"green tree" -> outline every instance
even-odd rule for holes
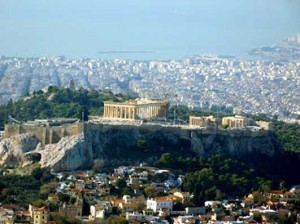
[[[95,159],[94,162],[93,169],[92,167],[93,171],[98,172],[102,171],[103,167],[105,167],[105,160],[103,159]]]
[[[39,166],[33,169],[31,174],[34,179],[39,180],[41,179],[43,175],[44,169],[43,169]]]
[[[36,207],[41,207],[46,206],[46,202],[44,200],[40,199],[36,199],[36,200],[32,202],[32,205]]]
[[[110,216],[108,219],[108,223],[111,224],[127,224],[129,223],[127,219],[125,217],[121,216]]]
[[[146,186],[148,187],[144,188],[144,192],[146,196],[150,198],[156,196],[156,192],[154,188],[150,186]]]
[[[131,195],[131,193],[130,188],[126,187],[124,189],[123,187],[122,194],[123,195]]]
[[[54,193],[55,193],[55,191],[57,184],[56,182],[51,182],[49,183],[45,183],[45,184],[41,186],[40,190],[40,194],[44,196],[45,197],[49,195],[47,194]]]
[[[62,202],[67,202],[68,203],[70,199],[70,196],[66,194],[58,194],[59,200]]]
[[[126,180],[123,178],[118,178],[116,181],[116,186],[117,188],[122,190],[124,188],[127,186]]]
[[[77,200],[76,197],[70,197],[69,202],[69,204],[75,204],[76,200]]]

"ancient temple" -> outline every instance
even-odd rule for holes
[[[248,125],[248,118],[241,116],[236,115],[233,117],[223,117],[222,120],[222,125],[227,126],[230,128],[246,128]]]
[[[205,128],[214,127],[216,126],[216,119],[212,116],[204,116],[200,117],[196,116],[189,116],[189,125],[195,127]]]
[[[166,100],[150,99],[137,99],[135,100],[131,100],[124,102],[116,102],[108,101],[104,102],[104,118],[111,119],[120,119],[133,120],[154,119],[165,118],[166,116],[166,108],[167,104]]]

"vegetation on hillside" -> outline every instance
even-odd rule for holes
[[[290,124],[280,121],[273,120],[273,128],[278,137],[281,141],[283,148],[287,151],[295,152],[299,152],[300,154],[300,124],[295,123],[291,124]]]
[[[40,189],[42,189],[43,184],[48,183],[52,178],[52,176],[48,170],[40,168],[41,167],[37,167],[32,171],[31,175],[26,176],[14,175],[0,175],[0,202],[3,204],[16,204],[21,206],[25,208],[31,203],[39,203],[39,199],[43,196],[40,193]]]
[[[37,119],[64,117],[82,119],[82,112],[85,112],[85,118],[89,115],[103,115],[103,101],[114,101],[118,102],[127,100],[131,97],[120,95],[122,94],[115,95],[110,92],[94,91],[89,91],[84,89],[74,90],[66,88],[61,88],[50,86],[47,92],[39,91],[33,93],[32,95],[28,96],[21,100],[14,102],[11,100],[5,105],[0,107],[0,130],[3,129],[5,123],[7,123],[9,115],[20,121],[25,121]]]
[[[251,191],[267,192],[272,189],[288,190],[293,184],[300,182],[300,175],[294,170],[300,170],[299,158],[292,155],[287,154],[274,157],[270,157],[258,155],[252,155],[245,158],[236,158],[232,156],[220,154],[212,155],[208,157],[201,157],[195,158],[178,156],[174,153],[164,153],[155,165],[164,168],[170,168],[176,173],[185,175],[183,182],[184,190],[191,192],[194,196],[193,201],[195,205],[201,205],[206,200],[220,200],[226,198],[242,197]]]

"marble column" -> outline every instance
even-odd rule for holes
[[[124,116],[124,107],[121,107],[121,117],[123,120]]]

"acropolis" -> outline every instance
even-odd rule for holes
[[[154,99],[137,99],[135,100],[131,100],[124,102],[116,102],[108,101],[104,102],[104,113],[103,118],[106,119],[136,120],[151,119],[166,119],[166,111],[167,103],[166,99],[162,100]]]

